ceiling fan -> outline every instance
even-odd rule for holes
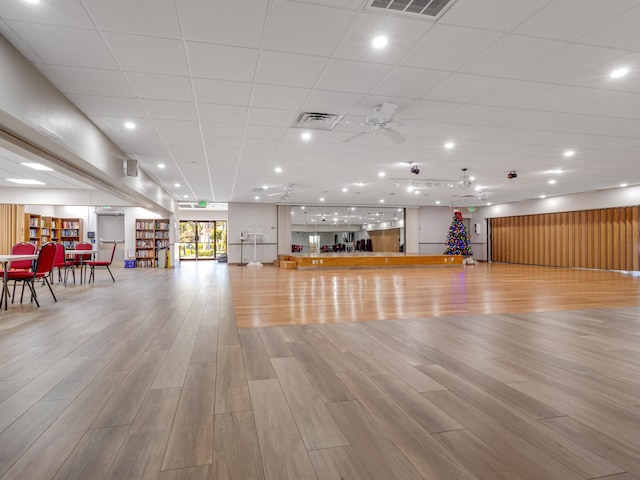
[[[344,140],[343,143],[348,143],[363,136],[379,132],[385,133],[395,144],[400,144],[406,141],[405,137],[391,127],[399,125],[398,123],[393,122],[393,117],[399,105],[388,103],[383,103],[373,108],[373,113],[367,116],[366,121],[361,125],[368,125],[370,129],[358,133]]]
[[[287,199],[292,195],[295,193],[296,186],[294,184],[290,184],[285,186],[281,189],[277,191],[267,194],[267,197],[277,196],[281,196],[281,200],[283,201]]]

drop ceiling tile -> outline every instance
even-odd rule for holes
[[[249,83],[227,81],[198,78],[193,78],[193,84],[196,98],[198,103],[208,103],[232,105],[244,106],[248,106],[251,94],[251,84]]]
[[[260,47],[262,30],[264,25],[269,0],[236,0],[229,2],[212,2],[208,0],[176,0],[184,37],[188,40],[225,45],[231,45],[254,48]]]
[[[427,100],[431,100],[449,102],[465,103],[502,83],[502,79],[494,77],[460,74],[453,74],[445,80],[425,94],[423,98]]]
[[[398,62],[433,25],[433,23],[418,19],[405,18],[398,16],[359,12],[355,20],[351,23],[334,52],[334,57],[367,62],[390,64]],[[384,49],[376,49],[372,47],[372,42],[375,37],[383,34],[390,41]]]
[[[501,83],[494,88],[480,95],[474,99],[472,103],[484,105],[505,106],[515,106],[550,89],[554,87],[550,84],[539,82],[531,82],[515,80],[508,80]]]
[[[553,0],[521,25],[516,28],[514,32],[529,35],[569,41],[575,41],[602,26],[619,15],[637,5],[635,0],[619,0],[615,2],[608,2],[606,9],[600,0]],[[576,21],[577,14],[581,20]]]
[[[198,145],[202,146],[202,139],[200,135],[163,134],[162,138],[165,143],[169,148],[177,146],[183,146]],[[185,153],[180,155],[204,155],[204,151],[200,153],[188,154]]]
[[[276,150],[279,146],[282,140],[276,140],[264,138],[246,138],[243,145],[247,149],[272,150]]]
[[[67,97],[88,116],[105,116],[118,117],[122,119],[130,119],[147,117],[138,99],[132,98],[108,97],[84,95],[76,95],[68,94]]]
[[[201,144],[193,143],[189,143],[182,145],[176,144],[168,146],[168,149],[172,155],[176,156],[187,155],[204,155],[204,148]],[[171,141],[176,141],[175,139],[171,139]],[[162,136],[166,138],[166,135]]]
[[[124,75],[120,71],[73,67],[55,66],[51,68],[56,74],[56,79],[52,79],[55,85],[65,93],[83,95],[91,95],[107,97],[135,97],[135,94]],[[57,83],[58,78],[62,81],[62,84]]]
[[[97,31],[92,30],[42,25],[29,23],[9,22],[10,27],[20,36],[27,39],[26,43],[44,63],[63,66],[73,66],[89,68],[117,69],[117,65]]]
[[[356,107],[363,98],[363,95],[348,93],[323,91],[321,90],[313,90],[303,105],[303,111],[330,113],[335,114],[346,114]]]
[[[391,70],[390,66],[371,63],[355,62],[346,60],[332,59],[316,84],[316,88],[324,90],[328,90],[344,92],[361,93],[366,94]]]
[[[263,108],[254,107],[249,110],[248,123],[254,125],[290,126],[295,120],[297,116],[297,112],[289,110],[284,110]]]
[[[191,73],[195,77],[223,80],[229,80],[247,82],[251,82],[254,78],[258,56],[258,50],[254,49],[216,45],[192,42],[187,42],[187,48]]]
[[[496,117],[506,109],[500,107],[469,105],[465,105],[444,116],[443,120],[447,122],[465,124],[463,125],[493,124],[491,121],[492,117]]]
[[[138,97],[145,99],[153,99],[173,101],[193,101],[193,97],[191,83],[187,77],[173,76],[130,72],[125,75],[132,86]]]
[[[98,27],[106,31],[144,35],[167,38],[180,38],[180,27],[173,0],[137,0],[133,2],[129,0],[110,0],[106,2],[102,0],[81,0]]]
[[[383,96],[397,97],[420,98],[429,90],[449,76],[449,73],[440,71],[396,66],[371,90],[371,94]]]
[[[197,116],[195,106],[192,102],[167,101],[163,100],[144,99],[140,101],[142,104],[149,117],[153,119],[191,120],[196,120]]]
[[[596,68],[580,76],[571,79],[568,83],[575,85],[611,90],[616,90],[636,92],[640,92],[640,83],[634,80],[635,77],[640,69],[640,54],[633,52],[625,54],[610,61],[603,63]],[[633,73],[622,78],[612,79],[609,74],[614,70],[623,67],[628,68]]]
[[[600,27],[580,38],[580,42],[590,44],[628,50],[635,50],[640,48],[640,31],[637,27],[640,22],[640,5],[628,11]]]
[[[554,83],[563,83],[590,71],[605,63],[610,62],[624,54],[621,50],[588,46],[576,44],[572,44],[535,65],[523,71],[514,77],[525,80],[538,81],[544,81]]]
[[[418,100],[397,114],[396,119],[400,121],[410,120],[439,119],[460,107],[456,104],[448,102],[442,102],[422,100]]]
[[[208,153],[211,149],[213,151],[216,149],[224,149],[228,150],[233,149],[233,151],[229,153],[226,153],[226,155],[236,155],[240,153],[240,149],[242,145],[242,137],[232,137],[214,136],[204,135],[204,143]],[[220,154],[219,150],[216,154]]]
[[[202,134],[206,136],[240,137],[244,136],[243,135],[244,129],[244,125],[240,124],[232,124],[224,122],[201,122]]]
[[[255,79],[256,83],[297,87],[313,87],[329,60],[325,57],[314,56],[268,51],[261,52]]]
[[[503,77],[510,77],[533,65],[565,47],[566,42],[527,37],[519,35],[508,35],[500,39],[486,50],[478,55],[461,68],[462,72]]]
[[[81,28],[89,28],[93,27],[93,23],[78,0],[59,0],[55,2],[43,2],[36,6],[27,2],[18,2],[10,0],[0,0],[0,8],[1,16],[6,19],[40,24]]]
[[[145,36],[114,33],[103,33],[104,38],[123,71],[173,75],[188,75],[189,71],[182,41],[178,40]]]
[[[298,111],[309,94],[311,90],[301,88],[269,85],[256,84],[254,88],[251,106],[256,107],[294,110]]]
[[[153,122],[160,134],[166,134],[195,135],[199,135],[200,133],[198,122],[189,120],[158,119],[153,120]]]
[[[344,10],[290,2],[281,0],[276,0],[272,2],[263,40],[262,47],[269,50],[324,56],[330,56],[349,23],[353,19],[354,13]]]
[[[244,124],[247,117],[248,108],[243,106],[212,104],[199,103],[197,106],[199,114],[200,121],[207,122],[216,122],[237,123]]]
[[[595,94],[597,90],[586,88],[567,86],[558,86],[546,90],[538,95],[532,97],[520,103],[517,107],[528,109],[546,111],[562,111],[569,105],[582,100],[587,99]]]
[[[14,32],[12,28],[4,21],[0,17],[0,34],[10,43],[29,61],[36,64],[36,67],[47,77],[47,73],[46,68],[50,67],[43,64],[43,60],[39,58],[35,51],[26,43],[24,39]]]
[[[401,65],[452,71],[457,70],[469,61],[494,43],[503,36],[502,33],[436,24],[427,33],[422,40],[417,43],[415,48],[400,62]]]
[[[526,20],[533,14],[540,9],[540,3],[527,0],[484,0],[480,2],[459,1],[454,4],[439,21],[439,23],[487,29],[508,32],[516,27]]]
[[[288,127],[269,126],[259,125],[247,125],[246,129],[244,134],[246,138],[271,139],[278,140],[282,139],[286,134],[288,130]]]

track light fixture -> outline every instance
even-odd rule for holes
[[[457,182],[459,188],[462,189],[469,189],[472,183],[470,177],[466,174],[467,170],[467,168],[463,168],[461,169],[463,173],[459,178]]]

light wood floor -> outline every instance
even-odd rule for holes
[[[176,270],[137,269],[116,271],[116,285],[101,271],[96,285],[54,286],[60,301],[55,305],[47,290],[39,289],[42,307],[15,305],[0,313],[0,479],[9,479],[307,480],[341,479],[518,480],[640,480],[640,280],[627,274],[486,264],[466,270],[418,269],[370,271],[294,272],[267,267],[258,270],[202,262],[184,264]],[[294,325],[237,328],[233,301],[248,325],[258,325],[262,308],[267,322],[277,317],[272,310],[276,301],[283,305],[280,322]]]

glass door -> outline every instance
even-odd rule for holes
[[[211,260],[215,259],[219,256],[226,253],[226,221],[180,221],[180,260]]]

